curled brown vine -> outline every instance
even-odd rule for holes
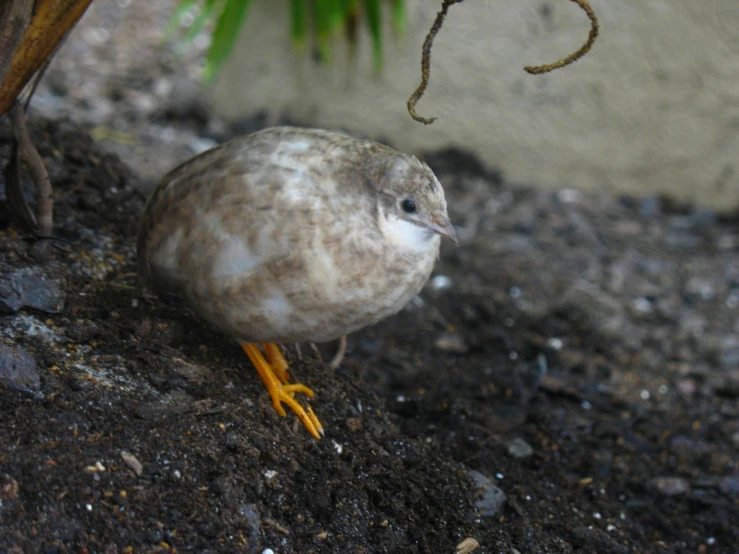
[[[407,103],[407,109],[413,119],[426,125],[433,123],[437,117],[425,118],[417,114],[415,107],[424,94],[429,82],[431,71],[431,49],[435,38],[442,26],[450,6],[454,4],[463,2],[465,0],[443,0],[441,10],[437,15],[432,26],[427,34],[422,47],[421,74],[421,82],[417,88],[410,97]],[[591,27],[588,37],[583,45],[575,52],[552,63],[535,66],[525,66],[524,70],[531,74],[540,74],[547,73],[573,63],[589,52],[599,33],[599,22],[595,13],[587,0],[570,0],[582,8],[587,15],[591,23]]]
[[[540,74],[547,73],[570,64],[576,61],[589,52],[599,33],[599,23],[596,14],[586,0],[569,0],[579,5],[584,10],[591,22],[591,28],[586,42],[575,52],[550,64],[546,64],[537,66],[525,66],[524,70],[531,74]]]
[[[417,88],[410,97],[407,103],[407,107],[410,115],[415,120],[428,125],[434,122],[437,118],[433,117],[428,119],[420,116],[416,113],[415,107],[427,88],[430,77],[430,63],[432,45],[436,35],[440,29],[447,14],[449,7],[453,4],[462,2],[464,0],[443,0],[441,10],[437,15],[435,20],[424,41],[422,49],[422,77],[421,82]]]

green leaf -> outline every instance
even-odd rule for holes
[[[376,70],[380,71],[382,67],[382,59],[383,55],[382,46],[381,23],[381,9],[379,0],[365,0],[364,3],[368,27],[373,45],[373,58]]]
[[[407,29],[407,14],[405,0],[391,0],[392,25],[395,33],[399,36],[404,35]]]
[[[291,35],[294,42],[299,45],[304,42],[306,33],[306,23],[307,17],[306,0],[290,0],[291,30]]]
[[[329,4],[331,0],[314,0],[314,30],[316,37],[317,45],[319,54],[322,61],[327,62],[330,60],[330,53],[329,42],[331,31],[331,13]]]
[[[346,12],[344,2],[341,0],[328,0],[330,26],[330,30],[332,34],[338,29],[340,28],[343,23],[346,16]]]
[[[371,39],[375,69],[381,71],[383,63],[382,24],[382,1],[390,3],[393,31],[400,36],[405,32],[407,24],[406,0],[288,0],[290,9],[290,33],[295,45],[302,45],[311,31],[315,38],[320,58],[324,61],[330,61],[331,40],[337,30],[343,28],[345,38],[353,48],[358,23],[364,15]],[[192,42],[207,23],[216,19],[205,61],[204,79],[209,80],[218,72],[229,55],[243,25],[251,0],[179,0],[164,33],[169,41],[177,28],[181,27],[184,14],[198,4],[200,10],[180,41],[184,45]]]
[[[204,71],[205,80],[211,80],[215,74],[221,67],[230,52],[237,37],[243,22],[244,17],[252,0],[226,0],[224,7],[219,16],[214,29],[211,44],[206,54],[206,63]]]

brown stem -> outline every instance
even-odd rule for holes
[[[464,0],[444,0],[442,4],[442,9],[437,15],[435,20],[431,28],[424,41],[422,49],[422,80],[418,87],[410,97],[407,103],[407,108],[409,113],[413,119],[426,125],[432,124],[437,118],[424,118],[416,113],[415,107],[427,88],[430,77],[431,49],[436,35],[440,29],[447,14],[449,7],[453,4],[461,2]]]
[[[432,44],[445,19],[449,7],[453,4],[462,2],[464,0],[443,0],[442,7],[425,39],[422,50],[422,79],[418,87],[410,97],[407,103],[408,112],[414,120],[428,125],[434,122],[436,118],[423,118],[416,113],[415,106],[423,95],[428,85],[430,77],[430,61]],[[588,38],[579,50],[551,64],[536,66],[527,66],[523,69],[531,74],[539,74],[546,73],[570,64],[582,57],[590,50],[599,32],[599,23],[596,15],[587,0],[570,0],[583,8],[591,22],[591,28]]]
[[[9,57],[11,60],[0,83],[0,115],[4,114],[11,106],[32,76],[44,63],[54,51],[60,42],[86,10],[92,0],[37,0],[32,3],[35,9],[32,19],[15,51],[0,51],[0,55]],[[14,3],[26,0],[13,0]]]
[[[29,169],[30,175],[35,187],[35,193],[37,205],[36,212],[36,219],[39,234],[44,237],[51,236],[53,225],[53,202],[52,187],[46,170],[41,157],[32,142],[28,133],[26,116],[21,104],[16,99],[9,111],[18,148],[19,158],[25,162]]]
[[[33,10],[34,0],[12,0],[0,8],[0,52],[2,55],[0,58],[0,83],[2,83],[12,59],[12,55],[18,47],[31,21]]]
[[[536,66],[525,66],[524,70],[531,74],[540,74],[547,73],[570,64],[576,61],[586,54],[591,48],[599,33],[599,23],[596,14],[586,0],[570,0],[579,5],[586,13],[591,22],[591,27],[588,38],[579,50],[553,63]]]

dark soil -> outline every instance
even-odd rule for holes
[[[69,123],[37,124],[34,136],[52,177],[57,197],[56,235],[51,258],[39,261],[39,247],[6,224],[0,232],[0,264],[7,281],[20,268],[30,268],[64,299],[63,307],[27,296],[26,307],[0,317],[5,369],[0,368],[0,550],[10,552],[390,552],[451,553],[466,536],[480,542],[479,552],[735,552],[739,551],[737,453],[739,438],[739,344],[735,330],[739,301],[739,234],[735,223],[689,209],[666,211],[664,203],[589,197],[568,190],[556,194],[510,189],[454,151],[427,157],[446,188],[463,245],[444,250],[437,272],[420,298],[394,318],[350,337],[347,359],[333,373],[306,344],[299,360],[294,348],[287,348],[295,374],[317,391],[314,405],[328,431],[324,440],[313,440],[291,414],[280,419],[240,347],[173,303],[137,294],[133,243],[143,197],[132,174],[115,156],[99,151],[87,134]],[[508,498],[496,514],[490,498],[499,488]],[[29,353],[8,364],[8,351]],[[0,154],[6,160],[9,146],[4,140]]]
[[[206,146],[256,126],[249,120],[235,130],[209,116],[192,81],[181,80],[177,62],[155,46],[168,9],[160,3],[97,2],[53,64],[32,111],[33,137],[50,173],[56,196],[55,241],[34,242],[9,223],[0,203],[0,553],[230,552],[247,553],[451,553],[468,537],[480,543],[474,553],[739,553],[739,221],[658,198],[639,200],[513,187],[461,151],[440,152],[425,157],[444,185],[461,247],[445,246],[437,270],[422,295],[396,317],[349,337],[348,355],[337,371],[331,371],[308,344],[286,349],[295,378],[317,391],[312,404],[327,430],[324,440],[313,440],[292,415],[280,419],[242,349],[171,300],[138,294],[133,241],[146,190],[167,169]],[[9,157],[9,132],[0,122],[0,165]],[[39,114],[72,116],[77,123],[44,119]],[[332,356],[335,345],[320,346],[324,361]]]

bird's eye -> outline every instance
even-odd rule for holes
[[[401,209],[408,214],[417,212],[416,211],[416,206],[415,202],[411,199],[406,199],[401,202]]]

